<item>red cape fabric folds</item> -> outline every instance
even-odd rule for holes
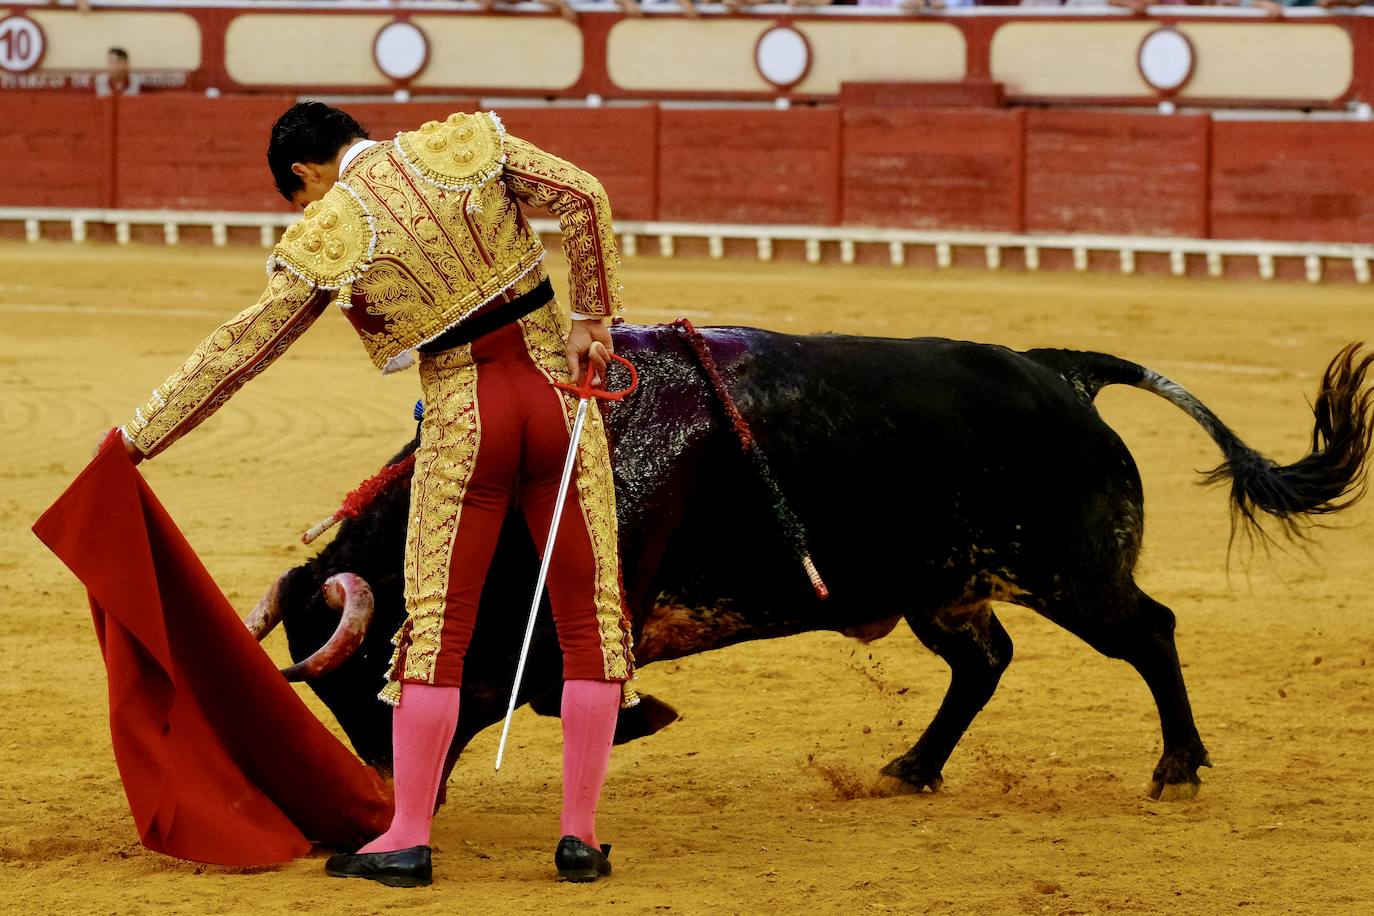
[[[174,857],[215,864],[249,866],[283,862],[307,853],[313,841],[345,847],[382,833],[390,819],[391,803],[386,784],[336,739],[306,707],[241,622],[125,452],[117,434],[108,437],[94,460],[34,526],[35,533],[86,586],[108,674],[111,729],[117,763],[143,846]]]

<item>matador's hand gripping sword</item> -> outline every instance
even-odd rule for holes
[[[638,387],[638,373],[630,361],[613,353],[608,353],[611,359],[628,367],[631,383],[624,389],[614,392],[594,386],[597,379],[590,366],[586,369],[581,386],[558,382],[552,383],[558,388],[577,396],[579,401],[551,524],[544,550],[507,712],[504,722],[494,767],[500,768],[531,642],[539,606],[544,590],[555,540],[576,461],[580,436],[584,427],[588,409],[592,400],[620,401]]]

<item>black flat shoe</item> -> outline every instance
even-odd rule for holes
[[[392,887],[416,887],[427,886],[432,883],[431,846],[417,846],[395,851],[333,855],[326,861],[325,872],[332,877],[348,878],[352,877],[373,880]]]
[[[555,862],[558,873],[558,880],[581,883],[595,881],[602,877],[609,877],[613,869],[608,859],[612,846],[603,843],[599,851],[573,835],[561,838],[555,854]]]

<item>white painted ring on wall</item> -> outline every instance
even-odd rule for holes
[[[0,70],[15,74],[26,73],[38,67],[46,52],[46,40],[44,32],[37,22],[21,14],[0,18]]]
[[[802,81],[810,69],[812,56],[810,44],[802,33],[789,26],[776,26],[765,31],[759,38],[755,48],[755,64],[761,76],[779,89],[787,89]]]
[[[419,74],[427,65],[430,51],[429,41],[424,31],[410,21],[394,20],[382,27],[378,32],[373,45],[374,62],[380,71],[393,80],[402,81],[410,80]]]
[[[1156,91],[1167,93],[1175,92],[1183,88],[1193,76],[1196,63],[1196,54],[1192,43],[1186,35],[1171,27],[1163,27],[1146,34],[1139,47],[1137,62],[1142,79]]]

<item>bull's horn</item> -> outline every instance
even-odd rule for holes
[[[279,602],[280,591],[283,583],[289,573],[283,573],[268,590],[244,622],[246,627],[256,640],[260,642],[279,624],[282,614]]]
[[[349,658],[364,639],[374,611],[374,596],[366,580],[352,573],[339,573],[324,582],[323,591],[327,605],[341,612],[340,622],[328,641],[303,661],[282,670],[283,676],[289,681],[311,680],[332,671]]]

